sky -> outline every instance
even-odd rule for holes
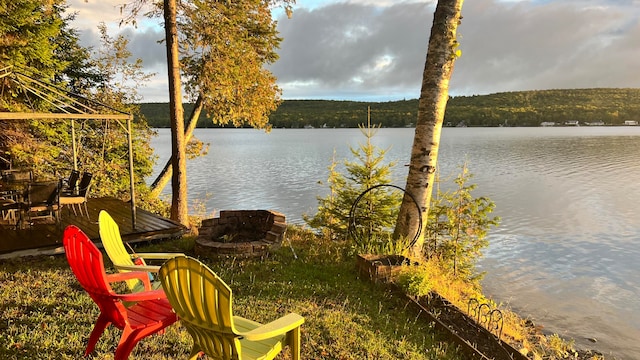
[[[466,0],[462,9],[463,18],[457,32],[462,55],[456,62],[449,89],[450,96],[470,96],[512,91],[603,87],[640,88],[640,0]],[[297,0],[291,20],[278,10],[273,11],[282,41],[278,54],[280,60],[267,67],[276,77],[284,99],[309,99],[375,101],[391,101],[418,98],[426,56],[426,52],[436,1],[386,0]],[[164,39],[164,31],[156,20],[139,18],[137,27],[118,25],[122,17],[119,6],[124,0],[69,0],[69,10],[77,13],[73,26],[79,30],[82,45],[99,46],[98,24],[103,21],[108,27],[110,36],[125,35],[129,40],[133,58],[142,58],[146,71],[158,74],[140,91],[144,102],[168,102],[166,59],[166,50],[158,41]]]

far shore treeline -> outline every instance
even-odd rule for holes
[[[540,126],[544,123],[555,123],[558,127],[566,124],[593,125],[624,125],[626,121],[640,121],[640,89],[627,89],[601,88],[599,89],[575,89],[508,92],[485,95],[463,96],[451,97],[448,103],[444,122],[444,126],[483,126],[487,127],[508,126]],[[418,99],[407,100],[383,102],[338,101],[330,100],[285,100],[270,116],[270,123],[275,128],[330,127],[328,128],[354,127],[367,122],[367,109],[370,108],[371,120],[372,124],[379,124],[383,127],[413,127],[417,118]],[[148,122],[150,127],[161,128],[170,126],[169,119],[168,103],[142,103],[141,110]],[[198,123],[199,128],[216,127],[205,114],[201,114]],[[189,114],[194,105],[185,103],[185,114]]]

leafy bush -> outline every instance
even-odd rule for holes
[[[395,283],[403,289],[408,295],[417,296],[419,297],[428,295],[433,289],[433,284],[429,273],[420,268],[411,266],[406,266],[400,274],[396,277]]]

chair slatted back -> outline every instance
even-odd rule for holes
[[[82,197],[87,197],[88,192],[92,181],[92,173],[88,172],[84,172],[80,181],[78,188],[78,195]]]
[[[114,265],[124,265],[131,266],[135,265],[123,243],[118,225],[112,217],[105,211],[101,210],[99,214],[99,231],[102,244],[109,257]],[[133,279],[126,281],[128,287],[132,290],[139,284],[139,280]]]
[[[73,190],[75,189],[78,182],[80,176],[80,172],[77,170],[72,170],[67,181],[67,186],[69,190]]]
[[[63,243],[67,259],[70,267],[81,285],[84,289],[96,303],[103,314],[107,314],[109,320],[113,322],[115,326],[121,328],[125,326],[127,321],[126,311],[124,306],[118,299],[114,297],[115,293],[107,281],[102,254],[95,244],[77,227],[73,225],[69,225],[65,230],[63,236]]]
[[[226,283],[204,264],[192,258],[184,256],[178,256],[165,262],[158,273],[168,299],[184,326],[207,355],[215,359],[236,359],[241,358],[241,347],[234,324],[232,310],[232,292]]]
[[[58,200],[59,190],[59,181],[54,181],[52,182],[47,182],[33,183],[29,184],[28,191],[28,199],[30,204],[35,205],[46,205],[51,206],[57,204]]]
[[[8,173],[7,177],[10,182],[28,181],[32,181],[33,179],[33,174],[32,170],[13,170]]]

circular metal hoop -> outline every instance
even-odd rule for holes
[[[356,243],[360,244],[361,242],[356,231],[356,218],[355,214],[357,209],[357,206],[363,197],[368,193],[378,188],[384,187],[388,187],[396,189],[402,191],[406,195],[410,197],[417,209],[419,226],[418,225],[416,233],[412,241],[408,244],[407,248],[414,246],[418,239],[421,234],[422,228],[422,212],[420,207],[417,201],[414,196],[403,188],[395,185],[389,184],[379,184],[369,188],[360,194],[356,199],[352,205],[349,215],[348,233],[351,237]]]

